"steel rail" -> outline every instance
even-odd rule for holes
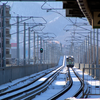
[[[83,89],[83,83],[84,85],[85,86],[88,84],[84,84],[83,81],[83,80],[79,75],[79,74],[75,72],[75,69],[72,69],[75,74],[80,81],[81,82],[81,86],[79,90],[73,97],[77,97],[82,93]],[[89,91],[88,86],[87,87],[85,91],[85,93],[87,93],[88,95]],[[83,98],[83,94],[79,97],[82,98]],[[86,97],[88,96],[87,94]]]
[[[9,94],[10,94],[10,95],[6,97],[5,95],[7,94],[1,96],[3,96],[3,99],[1,97],[0,99],[5,100],[6,98],[6,100],[11,99],[15,97],[23,94],[24,92],[24,94],[32,90],[34,90],[34,92],[38,91],[38,88],[41,88],[41,86],[46,83],[46,82],[51,80],[52,76],[56,75],[63,67],[62,65],[62,67],[55,69],[57,70],[46,79],[46,80],[39,84],[28,89],[23,91],[20,91],[20,92],[16,94],[17,93],[13,94],[13,92],[16,92],[14,91],[11,93],[7,93]],[[16,99],[14,100],[20,100],[18,98],[22,98],[20,97],[19,97]],[[54,70],[51,72],[52,73]],[[21,97],[23,98],[23,96]],[[44,86],[45,86],[46,85],[44,85]],[[25,86],[24,85],[24,87],[25,87]],[[43,87],[42,86],[42,88],[43,88]],[[25,96],[24,95],[24,97],[25,97]]]
[[[55,95],[49,98],[48,100],[55,100],[61,96],[66,92],[72,87],[73,83],[70,73],[69,68],[68,69],[69,81],[69,85],[65,88],[59,92]]]
[[[32,84],[41,78],[52,72],[53,71],[56,69],[50,70],[49,72],[43,73],[44,74],[25,85],[22,86],[24,86],[19,87],[12,90],[10,90],[5,92],[0,93],[0,96],[6,95],[4,95],[18,90],[21,89],[27,86]],[[22,81],[28,80],[29,78]],[[31,79],[32,77],[30,77]],[[20,82],[22,82],[21,80]],[[34,77],[34,76],[33,76]],[[19,82],[18,82],[19,83]],[[7,89],[6,89],[7,90]]]
[[[72,67],[72,69],[74,73],[80,81],[81,83],[81,84],[79,91],[72,97],[77,97],[82,91],[83,87],[83,83],[82,79],[78,76],[78,73],[77,75],[75,71]]]
[[[31,89],[30,91],[30,89],[25,92],[24,91],[24,95],[16,97],[14,100],[18,100],[22,99],[25,100],[29,100],[30,98],[30,100],[36,96],[37,94],[41,94],[40,93],[45,91],[49,85],[50,83],[51,85],[51,83],[55,78],[58,74],[59,72],[63,67],[62,67],[59,69],[49,77],[41,84],[37,85],[36,88],[37,89]]]
[[[19,90],[19,89],[25,88],[26,86],[28,86],[32,84],[44,76],[47,75],[48,73],[44,73],[42,76],[39,77],[39,78],[37,78],[31,82],[27,84],[12,90],[6,91],[6,92],[0,93],[0,96],[6,95],[4,95]],[[49,72],[50,73],[50,72]]]
[[[47,81],[44,85],[43,83],[43,87],[42,85],[38,90],[40,90],[36,92],[32,91],[31,92],[30,94],[32,95],[29,95],[22,99],[25,100],[30,100],[34,98],[36,94],[40,94],[42,92],[46,91],[48,87],[54,80],[57,76],[58,76],[59,72],[57,73],[51,77],[50,81]]]
[[[61,96],[68,91],[69,91],[73,84],[73,82],[72,78],[70,78],[70,82],[69,86],[65,88],[55,95],[48,99],[49,100],[55,100]],[[82,92],[83,86],[83,81],[82,80],[74,70],[75,69],[72,69],[74,73],[81,83],[81,85],[79,91],[72,96],[72,97],[76,97]],[[86,88],[86,93],[88,91]],[[70,75],[70,77],[71,77],[71,76]],[[82,96],[81,95],[81,97],[82,97]]]

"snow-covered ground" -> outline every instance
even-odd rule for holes
[[[33,74],[29,76],[27,76],[14,80],[11,82],[0,85],[0,90],[2,93],[4,89],[5,91],[7,88],[7,91],[13,89],[17,88],[29,83],[31,81],[37,78],[37,77],[41,77],[39,76],[43,75],[43,72],[45,74],[46,73],[54,69],[55,68],[51,68],[46,70],[45,70],[38,73]],[[63,57],[61,57],[59,61],[58,66],[55,67],[57,67],[62,65],[63,61]]]
[[[59,74],[55,80],[53,82],[44,93],[40,93],[42,94],[36,96],[33,100],[47,100],[48,99],[62,90],[66,85],[67,72],[67,68],[65,67],[64,66],[63,70],[61,70]]]
[[[85,73],[84,74],[84,81],[86,81],[87,82],[89,87],[90,87],[90,93],[93,94],[100,94],[100,81],[98,80],[96,80],[92,77]],[[88,98],[90,100],[100,100],[100,95],[89,95]],[[77,72],[79,73],[80,77],[83,77],[83,75],[82,71],[74,67]],[[73,98],[74,99],[68,99],[71,100],[77,100]],[[77,99],[80,100],[81,100],[81,99]],[[82,99],[82,100],[83,100],[84,99]]]
[[[63,85],[65,85],[63,80],[60,79],[64,79],[64,75],[58,74],[60,75],[56,78],[58,79],[54,81],[49,87],[46,92],[39,94],[41,95],[35,96],[37,97],[32,100],[38,100],[43,99],[44,100],[48,100],[49,97],[56,94],[57,93],[66,86]],[[74,88],[74,92],[73,89],[65,94],[56,100],[65,100],[66,97],[66,100],[86,100],[86,99],[82,99],[70,98],[75,92],[76,91],[78,90],[78,87],[80,84],[76,78],[73,74],[71,70],[71,75],[74,81],[74,86],[76,86],[72,88]],[[90,76],[87,74],[85,74],[85,80],[88,79],[88,81],[87,81],[89,85],[90,89],[90,92],[93,93],[98,93],[96,94],[100,93],[100,89],[98,88],[98,84],[100,87],[100,81],[94,79]],[[100,95],[96,96],[98,95],[91,95],[93,96],[89,96],[87,99],[88,100],[100,100]],[[74,67],[81,77],[82,77],[83,74],[82,71]],[[63,72],[65,70],[62,70],[62,74]],[[59,84],[60,85],[57,84],[58,82]],[[69,98],[71,99],[68,99]]]
[[[39,77],[43,74],[47,73],[47,72],[52,70],[55,69],[55,68],[60,66],[64,63],[63,58],[62,56],[59,61],[58,66],[56,66],[56,67],[45,70],[38,73],[33,74],[29,76],[24,77],[19,79],[17,79],[11,82],[1,85],[0,86],[0,91],[2,92],[6,90],[6,91],[13,90],[14,89],[22,86],[29,83],[35,79]],[[1,100],[1,95],[0,98]],[[40,82],[40,81],[39,80],[39,82]]]
[[[67,92],[56,100],[63,100],[67,98],[72,97],[74,94],[75,96],[75,94],[79,89],[81,86],[81,84],[79,80],[76,76],[72,70],[73,69],[70,69],[70,73],[73,81],[73,85],[72,86],[70,89],[71,90],[67,90],[69,91]]]
[[[60,71],[60,72],[56,79],[48,88],[44,93],[40,93],[42,94],[36,96],[33,100],[39,100],[43,99],[41,100],[46,100],[60,91],[65,87],[67,86],[66,83],[67,85],[66,81],[67,75],[67,69],[65,65],[66,65],[65,61],[61,60],[64,58],[61,58],[57,67],[62,65],[62,62],[65,67]],[[43,73],[47,72],[47,70],[44,71],[40,72],[32,75],[21,78],[5,84],[1,85],[0,86],[0,90],[7,88],[8,88],[8,90],[16,88],[19,86],[19,87],[23,85],[24,84],[26,84],[33,80],[33,79],[37,77],[33,77],[35,76],[39,77],[39,75],[41,75]],[[100,81],[94,79],[90,76],[87,74],[85,74],[85,80],[87,81],[90,88],[90,92],[93,93],[95,93],[100,94]],[[100,95],[91,95],[93,96],[88,96],[88,99],[91,100],[100,100]],[[83,74],[82,71],[74,67],[81,77],[82,77]],[[70,74],[75,78],[72,79],[76,81],[74,84],[75,86],[75,83],[77,86],[80,84],[78,83],[77,85],[77,79],[72,75],[74,74]],[[66,94],[64,98],[60,98],[57,100],[65,100],[63,99],[67,98]],[[77,100],[76,98],[72,98],[70,99],[67,100]],[[69,94],[75,93],[72,91],[71,91],[72,92],[68,94],[69,96],[68,97],[68,98],[71,96]],[[48,71],[52,70],[53,69],[48,69]],[[76,92],[77,87],[73,90],[75,90]],[[80,100],[85,100],[83,99],[77,99]],[[27,80],[28,81],[23,81],[23,80]]]
[[[11,82],[1,85],[0,86],[0,90],[4,89],[4,90],[8,91],[22,86],[29,83],[35,79],[41,76],[47,72],[53,69],[47,69],[49,70],[45,70],[38,73],[32,74],[32,75],[21,78],[15,80]]]

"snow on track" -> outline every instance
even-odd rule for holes
[[[72,86],[70,89],[71,90],[67,90],[69,91],[67,92],[63,95],[56,100],[64,100],[64,99],[72,97],[80,88],[81,84],[79,80],[76,76],[72,70],[73,69],[70,69],[70,73],[73,81],[73,85]]]
[[[63,89],[66,85],[66,75],[67,71],[65,66],[64,69],[60,71],[60,72],[56,79],[48,88],[45,92],[40,94],[41,95],[37,95],[34,99],[33,97],[33,100],[46,100],[50,98],[52,96],[56,94]]]
[[[89,85],[91,94],[95,93],[96,94],[100,94],[100,81],[95,79],[91,76],[87,75],[89,74],[84,73],[84,79],[88,84]],[[100,95],[89,95],[88,98],[93,98],[88,100],[92,100],[94,97],[95,99],[94,100],[100,100]],[[77,71],[81,78],[83,77],[82,74],[83,76],[83,72],[79,69],[78,69],[75,67],[74,67],[76,71]],[[99,86],[99,88],[96,88],[96,86]]]
[[[13,92],[5,95],[6,96],[0,96],[0,99],[3,99],[13,95],[15,95],[21,92],[21,93],[29,89],[31,89],[31,88],[36,86],[40,84],[53,74],[62,67],[62,66],[58,68],[45,76],[41,78],[32,84],[26,87],[19,90]]]

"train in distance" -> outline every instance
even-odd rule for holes
[[[68,67],[72,67],[70,68],[74,67],[74,57],[72,56],[66,56],[66,66]]]

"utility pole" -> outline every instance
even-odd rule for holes
[[[90,32],[90,64],[92,64],[92,32]]]
[[[47,41],[46,46],[46,52],[47,64],[49,64],[49,50],[48,47],[49,49],[48,43]]]
[[[82,59],[82,63],[84,63],[84,41],[82,44],[82,56],[83,54]]]
[[[95,65],[95,29],[93,29],[93,48],[94,46],[93,51],[93,62]]]
[[[28,64],[30,64],[30,26],[28,29]]]
[[[38,53],[39,55],[39,36],[37,34],[37,65],[39,61]]]
[[[45,40],[43,40],[43,64],[45,64]]]
[[[98,68],[98,28],[97,30],[97,50],[96,54],[97,52],[96,57],[96,68]]]
[[[34,47],[33,45],[34,49],[34,65],[36,60],[35,53],[35,31],[34,34]]]
[[[84,42],[84,69],[85,67],[85,40]]]
[[[3,3],[3,35],[2,33],[3,39],[3,65],[1,66],[6,67],[6,4]]]
[[[86,64],[87,62],[87,37],[86,39]]]
[[[98,45],[99,45],[98,40],[99,37],[98,36],[99,32],[98,34],[98,28],[97,31],[97,47],[96,51],[97,49],[96,54],[96,68],[100,67],[99,66],[98,59],[98,48],[99,50]],[[97,70],[96,71],[96,78],[99,78],[100,77],[98,73],[100,72]]]
[[[89,49],[89,34],[88,37],[88,61],[90,65],[90,61],[89,52],[90,54]]]
[[[42,48],[42,37],[40,37],[40,48]],[[42,64],[42,53],[40,53],[40,64]]]
[[[48,64],[48,60],[47,49],[47,40],[46,43],[46,48],[45,52],[46,60],[46,64]]]
[[[26,63],[26,23],[24,21],[24,47],[23,45],[24,49],[23,51],[24,55],[24,67]]]
[[[95,60],[95,29],[93,29],[93,67],[91,68],[94,68]],[[93,77],[94,75],[94,69],[93,71]]]
[[[79,64],[81,61],[80,62],[81,59],[81,47],[79,45]]]
[[[17,66],[19,66],[19,16],[17,16]]]

